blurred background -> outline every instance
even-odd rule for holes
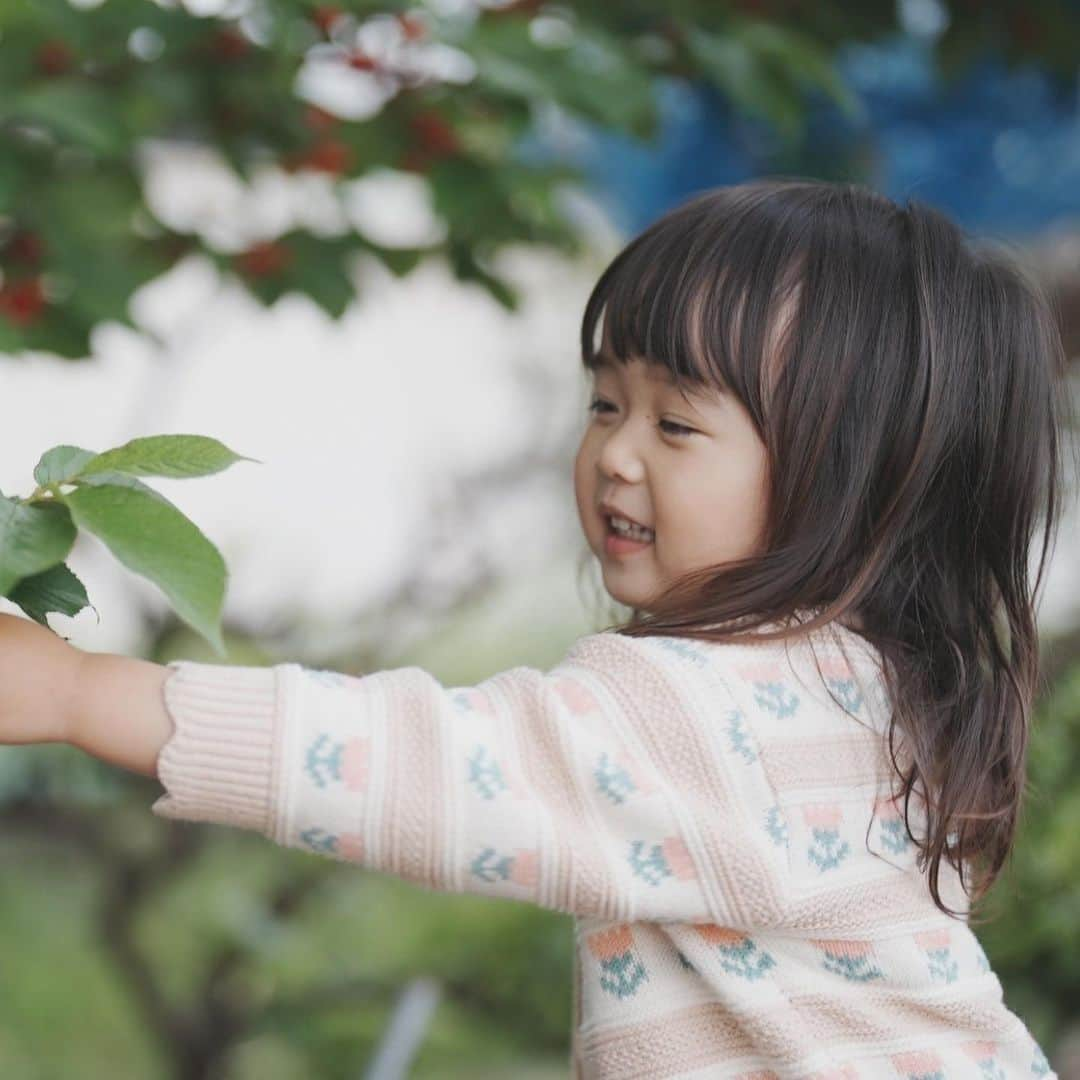
[[[517,663],[546,668],[612,616],[577,523],[570,468],[588,403],[578,352],[579,319],[591,285],[620,246],[657,216],[702,188],[773,173],[853,180],[936,205],[973,233],[1008,242],[1053,296],[1075,377],[1080,357],[1080,14],[1075,3],[918,0],[850,4],[768,0],[638,3],[449,0],[324,4],[295,0],[0,0],[0,490],[26,497],[39,455],[59,443],[103,450],[143,434],[208,434],[253,459],[212,478],[152,480],[218,546],[230,570],[224,624],[229,663],[292,663],[356,673],[419,663],[448,685],[466,685]],[[226,829],[167,822],[148,813],[161,787],[62,747],[0,748],[0,957],[0,1076],[14,1080],[161,1078],[559,1077],[568,1074],[571,919],[508,901],[438,894]],[[1067,509],[1040,612],[1045,674],[1030,750],[1030,792],[1012,861],[992,893],[993,922],[977,931],[1007,994],[1062,1077],[1080,1078],[1080,538],[1075,497]],[[81,649],[220,662],[150,581],[125,570],[99,538],[81,532],[69,560],[94,605],[49,623]]]

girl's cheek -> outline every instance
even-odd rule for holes
[[[593,497],[589,475],[589,462],[587,449],[583,444],[575,458],[573,470],[573,479],[577,509],[582,527],[587,533],[590,524],[589,509],[592,503]]]

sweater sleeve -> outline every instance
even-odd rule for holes
[[[526,666],[510,668],[472,686],[446,687],[419,666],[402,667],[356,676],[285,663],[263,669],[173,660],[163,695],[176,729],[158,757],[158,777],[167,793],[151,806],[157,816],[249,828],[278,843],[398,876],[435,890],[502,896],[581,916],[631,921],[681,921],[750,928],[774,923],[780,914],[780,874],[751,823],[759,809],[745,806],[732,783],[713,713],[726,705],[687,691],[681,672],[636,638],[605,632],[582,636],[548,673]]]

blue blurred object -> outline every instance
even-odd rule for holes
[[[1080,226],[1080,91],[1034,66],[1010,69],[989,55],[947,86],[935,71],[932,40],[904,32],[880,43],[848,45],[837,57],[840,73],[866,104],[865,120],[853,125],[829,100],[811,99],[806,136],[798,152],[785,151],[766,123],[741,117],[709,86],[672,79],[660,84],[661,131],[652,146],[585,126],[569,146],[561,139],[557,153],[584,169],[622,231],[629,236],[698,190],[763,175],[788,174],[862,181],[902,203],[909,196],[937,206],[971,231],[1017,237],[1067,220]],[[528,152],[546,155],[555,144],[541,135]]]

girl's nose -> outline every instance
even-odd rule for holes
[[[598,468],[609,480],[620,479],[629,484],[640,482],[644,475],[644,467],[630,431],[624,425],[608,434],[601,448],[598,460]]]

